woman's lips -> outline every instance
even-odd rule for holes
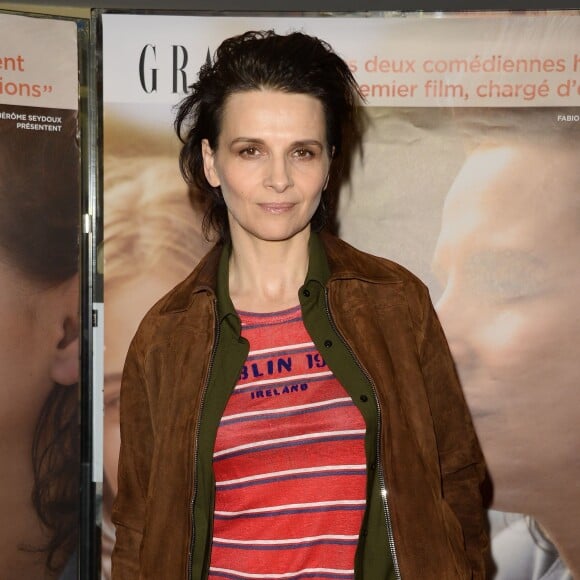
[[[284,202],[280,203],[262,203],[258,205],[266,212],[273,214],[281,214],[289,211],[294,208],[295,204],[290,202]]]

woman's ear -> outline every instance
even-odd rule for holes
[[[208,182],[212,187],[218,187],[221,185],[220,180],[215,167],[215,156],[214,152],[211,148],[207,139],[203,139],[201,143],[202,157],[203,158],[204,170],[205,175]]]
[[[53,306],[55,308],[53,322],[56,326],[53,342],[54,348],[51,366],[51,377],[54,382],[63,385],[71,385],[78,382],[80,373],[79,340],[79,277],[76,275],[54,289]]]
[[[330,173],[332,164],[334,157],[335,152],[335,148],[333,145],[331,152],[331,154],[329,158],[329,165],[327,173],[322,190],[324,192],[327,188],[329,183],[330,177]]]

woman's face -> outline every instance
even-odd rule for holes
[[[503,510],[529,512],[534,488],[543,489],[553,480],[555,487],[577,461],[580,412],[578,345],[580,338],[580,230],[578,222],[578,198],[577,157],[574,152],[521,145],[482,147],[469,157],[456,179],[445,202],[441,229],[433,265],[445,288],[437,308],[451,347],[494,483],[494,505]],[[580,474],[576,473],[569,481],[575,481]]]
[[[61,362],[60,358],[59,344],[63,339],[65,302],[71,302],[73,312],[78,299],[78,289],[76,284],[65,283],[49,288],[43,288],[25,277],[8,264],[0,252],[0,427],[3,434],[0,438],[0,454],[7,462],[11,453],[20,454],[22,445],[26,450],[20,459],[25,458],[29,464],[32,437],[40,409],[58,378],[64,383]],[[68,373],[74,372],[74,380],[78,380],[78,361],[76,367]]]
[[[203,143],[205,173],[210,184],[215,187],[220,186],[227,208],[232,239],[257,239],[271,241],[287,240],[309,228],[310,221],[319,204],[322,190],[326,186],[330,164],[330,155],[326,141],[325,116],[321,102],[313,96],[267,90],[235,93],[226,100],[217,150],[211,151],[207,142]]]
[[[47,532],[33,506],[31,495],[35,483],[32,458],[33,439],[41,410],[55,383],[70,384],[78,382],[78,343],[76,339],[78,304],[78,281],[76,277],[48,288],[28,279],[8,263],[0,248],[0,508],[5,525],[0,525],[0,559],[4,576],[12,578],[44,577],[45,562],[24,550],[21,546],[41,546],[47,542]]]

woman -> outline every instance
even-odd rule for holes
[[[424,285],[398,265],[358,251],[320,230],[335,198],[347,145],[360,142],[359,91],[347,65],[324,42],[297,32],[283,37],[270,32],[252,32],[224,41],[179,108],[175,126],[184,143],[180,158],[185,180],[206,192],[212,204],[205,224],[217,228],[222,240],[189,276],[148,313],[133,340],[124,368],[121,397],[121,446],[118,495],[113,514],[118,536],[113,556],[113,578],[355,578],[484,578],[483,555],[486,544],[479,486],[484,474],[483,461],[445,341]]]
[[[110,579],[110,559],[114,541],[114,530],[110,520],[113,501],[117,492],[117,467],[119,451],[119,395],[122,369],[130,341],[140,321],[151,305],[187,275],[193,264],[197,264],[210,246],[201,233],[201,210],[193,210],[188,206],[187,191],[174,156],[155,154],[135,156],[134,152],[128,153],[125,145],[123,154],[109,155],[104,159],[104,202],[105,314],[104,439],[104,468],[102,562],[101,579]]]
[[[76,114],[62,111],[63,121],[60,132],[41,133],[18,129],[13,122],[0,122],[0,318],[2,325],[0,336],[0,514],[0,576],[6,579],[76,577],[72,556],[76,548],[78,536],[79,470],[78,363],[78,259],[79,157]]]

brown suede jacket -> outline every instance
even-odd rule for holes
[[[487,541],[480,487],[485,473],[484,462],[445,339],[424,284],[398,264],[360,252],[333,236],[311,235],[309,273],[299,296],[307,329],[332,370],[347,389],[367,421],[367,508],[354,566],[357,580],[400,578],[411,580],[483,579]],[[118,533],[113,558],[113,580],[200,580],[206,577],[211,541],[212,496],[211,453],[214,433],[228,390],[218,405],[211,396],[217,384],[228,383],[231,390],[248,351],[227,292],[227,253],[220,245],[210,252],[192,274],[158,303],[144,318],[130,348],[124,371],[121,396],[121,451],[119,469],[119,491],[112,516]]]

